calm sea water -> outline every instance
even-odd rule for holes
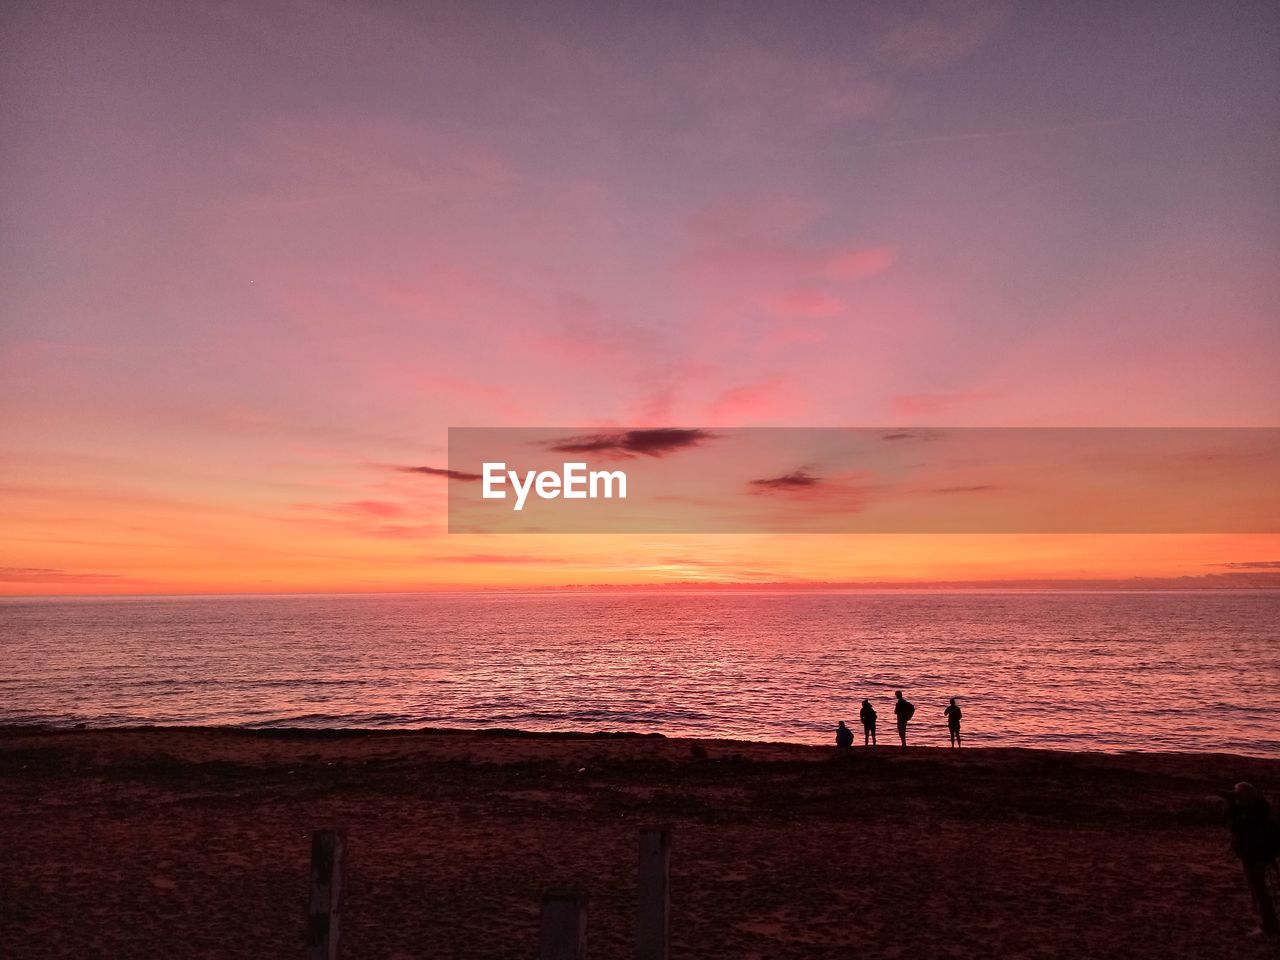
[[[613,730],[826,743],[837,719],[855,724],[860,698],[869,696],[881,713],[882,743],[892,740],[891,691],[901,686],[918,707],[912,735],[917,743],[946,745],[943,706],[950,695],[960,698],[969,744],[1067,748],[1220,751],[1280,757],[1280,593],[1186,593],[826,594],[581,593],[6,600],[0,603],[0,723],[213,724],[328,727],[502,726],[539,730]]]

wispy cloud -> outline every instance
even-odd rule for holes
[[[772,377],[756,382],[725,389],[706,406],[704,415],[713,425],[740,426],[745,423],[775,420],[785,416],[798,418],[803,412],[803,398],[790,388],[782,378]]]
[[[478,481],[482,479],[482,475],[452,469],[427,466],[398,466],[393,469],[401,472],[444,477],[452,480],[469,481]]]
[[[0,567],[0,582],[13,583],[27,583],[88,584],[114,581],[120,578],[115,574],[93,573],[84,573],[52,568],[22,567]]]
[[[637,455],[660,457],[698,446],[717,437],[715,433],[701,429],[669,428],[654,428],[611,433],[583,434],[548,443],[547,448],[554,452],[565,453],[595,453],[626,457]]]
[[[759,491],[791,491],[811,488],[822,484],[821,478],[812,475],[803,470],[797,470],[780,476],[769,478],[751,480],[748,485]]]

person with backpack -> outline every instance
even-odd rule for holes
[[[864,747],[871,745],[876,745],[876,727],[877,713],[868,699],[863,698],[859,718],[864,730]]]
[[[944,712],[948,724],[951,748],[959,748],[961,744],[960,727],[962,712],[956,702],[956,698],[952,697]]]
[[[905,699],[901,690],[895,691],[896,702],[894,709],[899,736],[903,747],[907,746],[907,725],[913,716],[915,710],[914,705]]]
[[[853,744],[854,738],[853,732],[846,725],[844,721],[839,721],[836,733],[836,742],[838,750],[842,754],[848,752]]]
[[[1260,919],[1259,934],[1273,936],[1280,933],[1275,905],[1267,881],[1267,869],[1273,866],[1280,855],[1280,827],[1272,817],[1269,802],[1253,784],[1242,782],[1235,784],[1232,793],[1223,795],[1228,805],[1228,820],[1232,836],[1232,848],[1241,861],[1246,880]]]

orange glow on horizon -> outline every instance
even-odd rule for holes
[[[981,3],[826,5],[802,17],[783,7],[630,5],[624,17],[587,5],[571,15],[498,17],[403,4],[163,5],[154,9],[32,4],[0,41],[14,91],[5,141],[5,226],[11,241],[0,248],[0,595],[532,588],[572,584],[907,582],[1177,578],[1209,584],[1280,577],[1277,536],[462,536],[446,534],[447,429],[471,426],[1273,426],[1280,421],[1280,288],[1275,267],[1280,166],[1269,161],[1278,88],[1268,18],[1182,10],[1120,18],[1144,29],[1098,30],[1097,19],[1048,3],[1017,10]]]

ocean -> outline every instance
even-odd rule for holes
[[[899,687],[916,706],[912,743],[946,746],[945,704],[954,695],[963,708],[965,745],[1072,749],[1227,752],[1280,758],[1280,592],[821,593],[573,591],[456,594],[5,599],[0,602],[0,723],[111,725],[154,724],[393,728],[438,727],[655,732],[674,735],[829,743],[838,719],[856,728],[860,700],[868,696],[879,711],[881,747],[894,743],[892,694]]]

